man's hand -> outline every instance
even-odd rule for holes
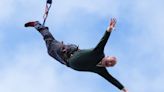
[[[122,89],[123,92],[128,92],[127,89],[123,88],[125,89]]]
[[[115,26],[116,24],[116,19],[114,18],[112,18],[109,25],[107,29],[107,32],[111,32]]]

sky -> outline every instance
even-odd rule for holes
[[[108,69],[109,72],[116,78],[131,92],[164,92],[163,81],[164,83],[164,74],[163,70],[164,60],[164,54],[163,50],[164,44],[164,34],[163,30],[164,18],[164,11],[163,0],[93,0],[95,1],[87,0],[54,0],[49,16],[46,23],[54,37],[60,41],[64,41],[64,43],[73,43],[79,45],[81,49],[90,48],[94,47],[99,42],[107,27],[111,18],[116,18],[117,20],[116,29],[112,33],[104,51],[105,55],[117,56],[118,62],[116,66]],[[45,44],[41,35],[33,28],[25,28],[24,24],[29,21],[37,20],[41,22],[43,21],[43,16],[46,0],[1,0],[0,7],[0,83],[0,92],[119,92],[118,89],[96,74],[87,72],[79,72],[62,65],[48,55]]]

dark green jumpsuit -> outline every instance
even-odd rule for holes
[[[48,54],[52,57],[54,58],[61,63],[66,65],[71,68],[78,71],[84,71],[93,72],[98,74],[114,85],[121,90],[122,89],[125,87],[116,79],[110,75],[105,67],[101,67],[95,66],[105,57],[104,52],[104,48],[106,44],[111,33],[106,31],[104,35],[96,47],[91,49],[78,49],[78,46],[72,44],[70,45],[64,45],[63,43],[56,40],[49,31],[48,28],[45,28],[41,29],[37,29],[43,36],[46,43],[47,48],[48,50]],[[63,48],[68,50],[68,55],[63,54]],[[69,57],[64,57],[67,56]]]
[[[125,88],[124,87],[120,82],[110,75],[105,67],[101,67],[95,66],[103,59],[105,55],[104,54],[104,48],[106,44],[111,33],[106,31],[104,35],[96,47],[92,49],[88,49],[76,51],[71,58],[68,59],[69,66],[74,69],[80,71],[86,71],[93,72],[98,74],[107,80],[121,90],[121,89]]]

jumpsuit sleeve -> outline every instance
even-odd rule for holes
[[[108,32],[106,31],[101,39],[95,48],[96,49],[102,49],[100,50],[104,49],[105,46],[110,36],[111,32]]]
[[[122,90],[124,87],[122,84],[109,73],[106,68],[102,67],[97,67],[92,71],[97,73],[104,78],[109,82],[115,86],[119,89]]]
[[[124,87],[120,82],[111,75],[109,73],[110,80],[109,81],[115,86],[119,89],[122,90]]]

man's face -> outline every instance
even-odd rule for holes
[[[117,62],[116,57],[112,56],[109,56],[105,57],[102,61],[102,65],[104,65],[106,67],[113,67],[116,63]]]

